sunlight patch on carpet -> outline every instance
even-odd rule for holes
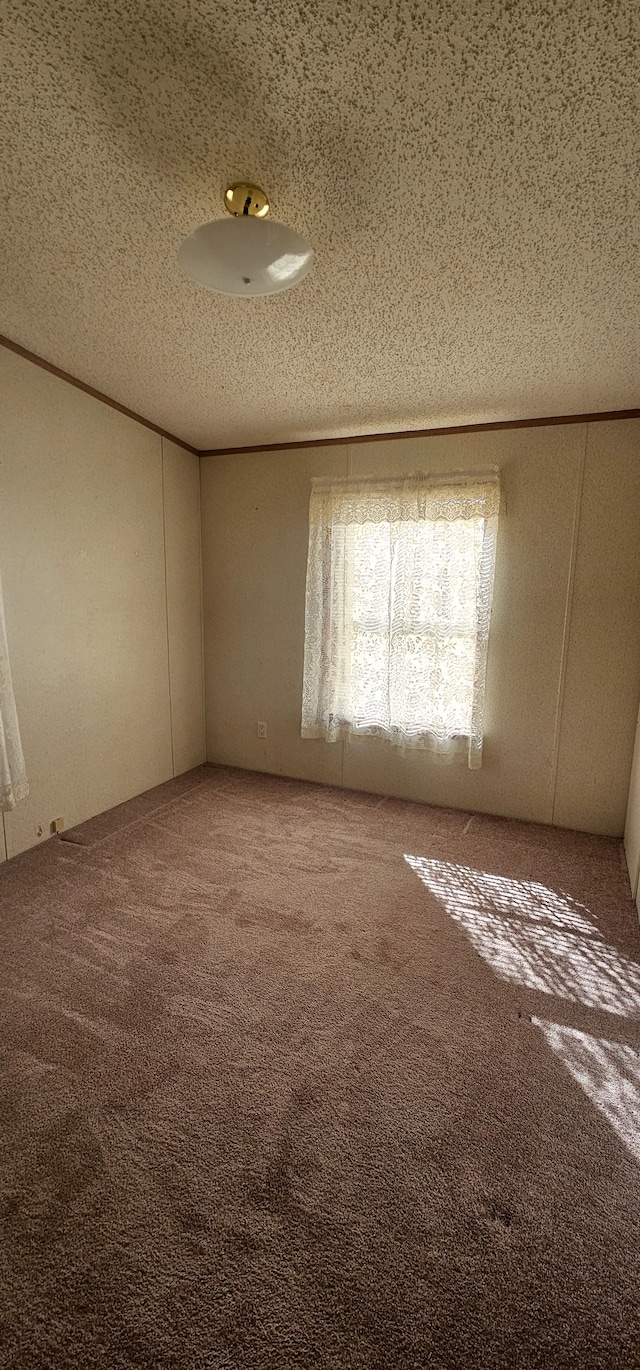
[[[628,1044],[602,1039],[576,1029],[534,1017],[532,1021],[543,1033],[548,1044],[559,1057],[594,1105],[601,1111],[638,1162],[640,1162],[640,1057],[636,1048]]]
[[[461,925],[475,949],[502,979],[594,1008],[629,1017],[640,1018],[640,966],[603,940],[587,908],[567,896],[560,894],[537,882],[509,879],[461,865],[405,854],[405,860],[455,921]]]

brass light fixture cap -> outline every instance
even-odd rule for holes
[[[246,216],[261,218],[265,217],[269,211],[269,202],[264,192],[254,185],[247,183],[239,183],[227,188],[224,197],[224,208],[230,214],[237,217]]]

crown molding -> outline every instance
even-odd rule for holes
[[[640,408],[500,421],[419,429],[415,429],[327,438],[212,449],[199,451],[200,457],[208,457],[272,452],[277,451],[350,445],[393,440],[417,438],[426,438],[459,434],[610,421],[640,418]]]
[[[53,364],[5,336],[0,335],[0,345],[68,383],[194,455],[204,457],[265,453],[280,451],[349,445],[414,438],[426,438],[449,435],[585,423],[606,422],[640,418],[640,408],[542,417],[384,432],[251,445],[199,449]]]
[[[5,348],[78,389],[145,427],[158,435],[171,441],[194,455],[200,456],[199,450],[141,415],[32,352],[7,337],[0,335],[0,345]]]

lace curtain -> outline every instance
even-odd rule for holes
[[[302,736],[332,741],[345,734],[381,736],[397,746],[425,748],[447,760],[463,752],[472,768],[481,766],[485,679],[500,494],[497,469],[485,472],[437,477],[422,475],[384,480],[314,480],[311,495],[307,581]]]
[[[11,674],[7,642],[1,583],[0,586],[0,809],[4,811],[12,810],[17,802],[26,797],[29,791],[18,723]]]

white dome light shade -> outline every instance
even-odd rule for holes
[[[247,216],[215,220],[200,227],[184,240],[178,252],[178,262],[182,270],[192,279],[209,290],[227,295],[248,297],[284,291],[298,284],[310,269],[313,251],[298,233],[277,221]]]

